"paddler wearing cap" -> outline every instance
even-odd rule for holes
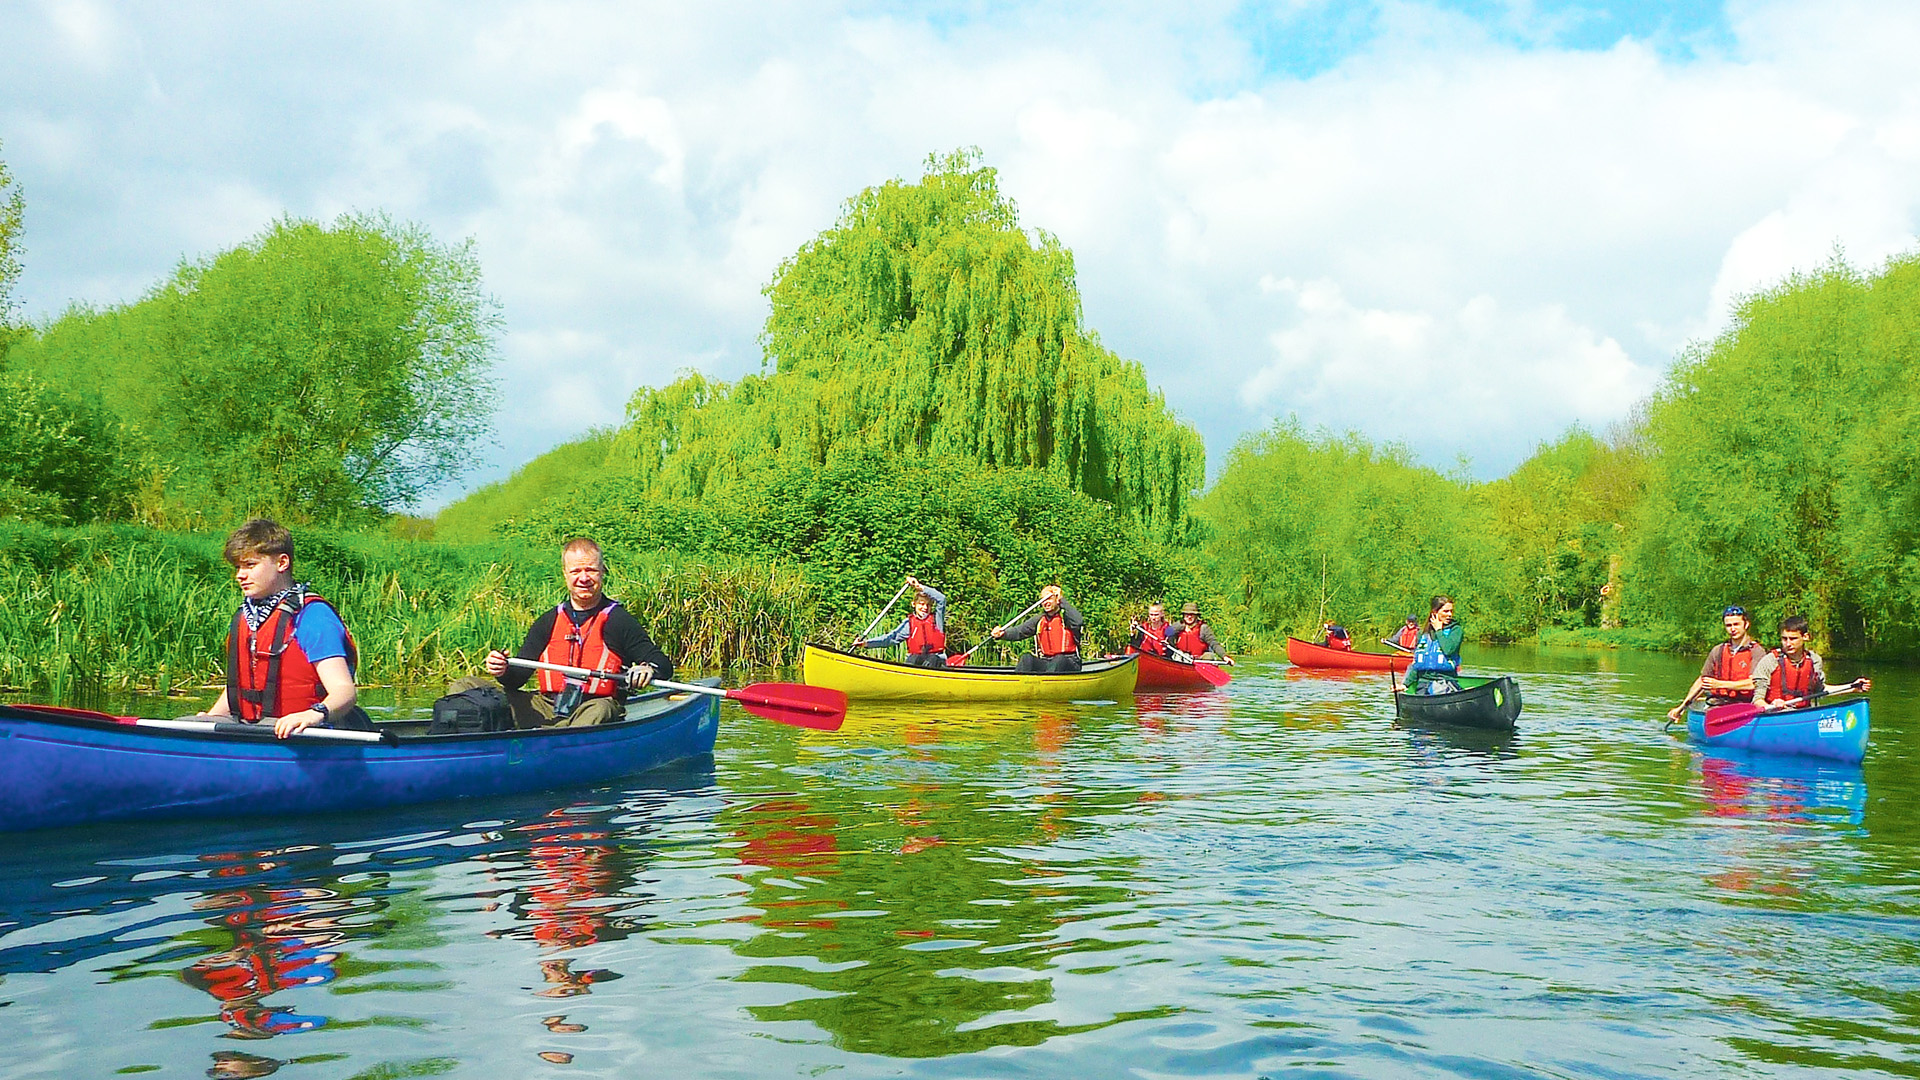
[[[1175,648],[1195,659],[1206,659],[1232,666],[1235,662],[1228,657],[1207,623],[1203,620],[1198,603],[1189,600],[1183,606],[1181,612],[1181,627],[1173,643]]]

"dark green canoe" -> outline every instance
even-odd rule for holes
[[[1397,718],[1407,723],[1421,725],[1441,725],[1498,730],[1512,730],[1522,708],[1521,690],[1510,676],[1492,677],[1459,677],[1455,680],[1462,688],[1456,693],[1424,695],[1395,691],[1394,698]]]

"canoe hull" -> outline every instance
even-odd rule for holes
[[[600,782],[712,753],[717,733],[718,700],[704,695],[664,696],[631,704],[626,722],[586,728],[554,728],[480,735],[404,737],[382,744],[306,741],[154,729],[14,706],[0,706],[0,832],[97,822],[326,813],[528,792]]]
[[[1411,662],[1411,655],[1380,654],[1367,652],[1334,649],[1289,637],[1287,641],[1287,656],[1290,664],[1300,667],[1374,671],[1404,671]]]
[[[1213,689],[1213,684],[1199,674],[1194,664],[1181,662],[1146,653],[1137,653],[1138,674],[1135,685],[1136,691],[1201,690]]]
[[[1752,720],[1730,731],[1711,736],[1706,734],[1704,712],[1698,709],[1688,713],[1688,731],[1691,741],[1702,746],[1766,753],[1824,758],[1856,765],[1863,760],[1870,733],[1870,709],[1865,698],[1807,709],[1757,714]]]
[[[1396,717],[1409,724],[1449,726],[1501,731],[1512,731],[1523,707],[1519,686],[1510,676],[1500,676],[1487,679],[1461,679],[1462,689],[1457,693],[1434,695],[1412,694],[1396,691],[1394,697]]]
[[[844,652],[824,646],[808,643],[803,653],[803,682],[840,690],[852,700],[974,701],[1119,699],[1134,692],[1139,667],[1135,656],[1087,661],[1081,672],[1069,674],[1021,674],[1010,668],[971,667],[928,669]]]

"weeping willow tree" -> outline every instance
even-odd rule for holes
[[[1204,476],[1204,447],[1197,433],[1171,414],[1138,365],[1118,357],[1084,328],[1072,256],[1052,235],[1021,230],[1016,208],[974,150],[930,159],[919,183],[892,181],[851,198],[837,223],[781,265],[765,292],[771,303],[762,373],[729,385],[691,374],[664,388],[641,388],[609,460],[666,498],[699,498],[767,467],[822,462],[836,449],[869,448],[909,455],[949,456],[992,467],[1042,469],[1165,537],[1185,528],[1188,500]]]

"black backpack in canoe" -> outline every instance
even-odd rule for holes
[[[511,707],[504,691],[493,686],[478,686],[437,699],[432,706],[432,717],[427,735],[490,733],[511,730],[515,728]]]

